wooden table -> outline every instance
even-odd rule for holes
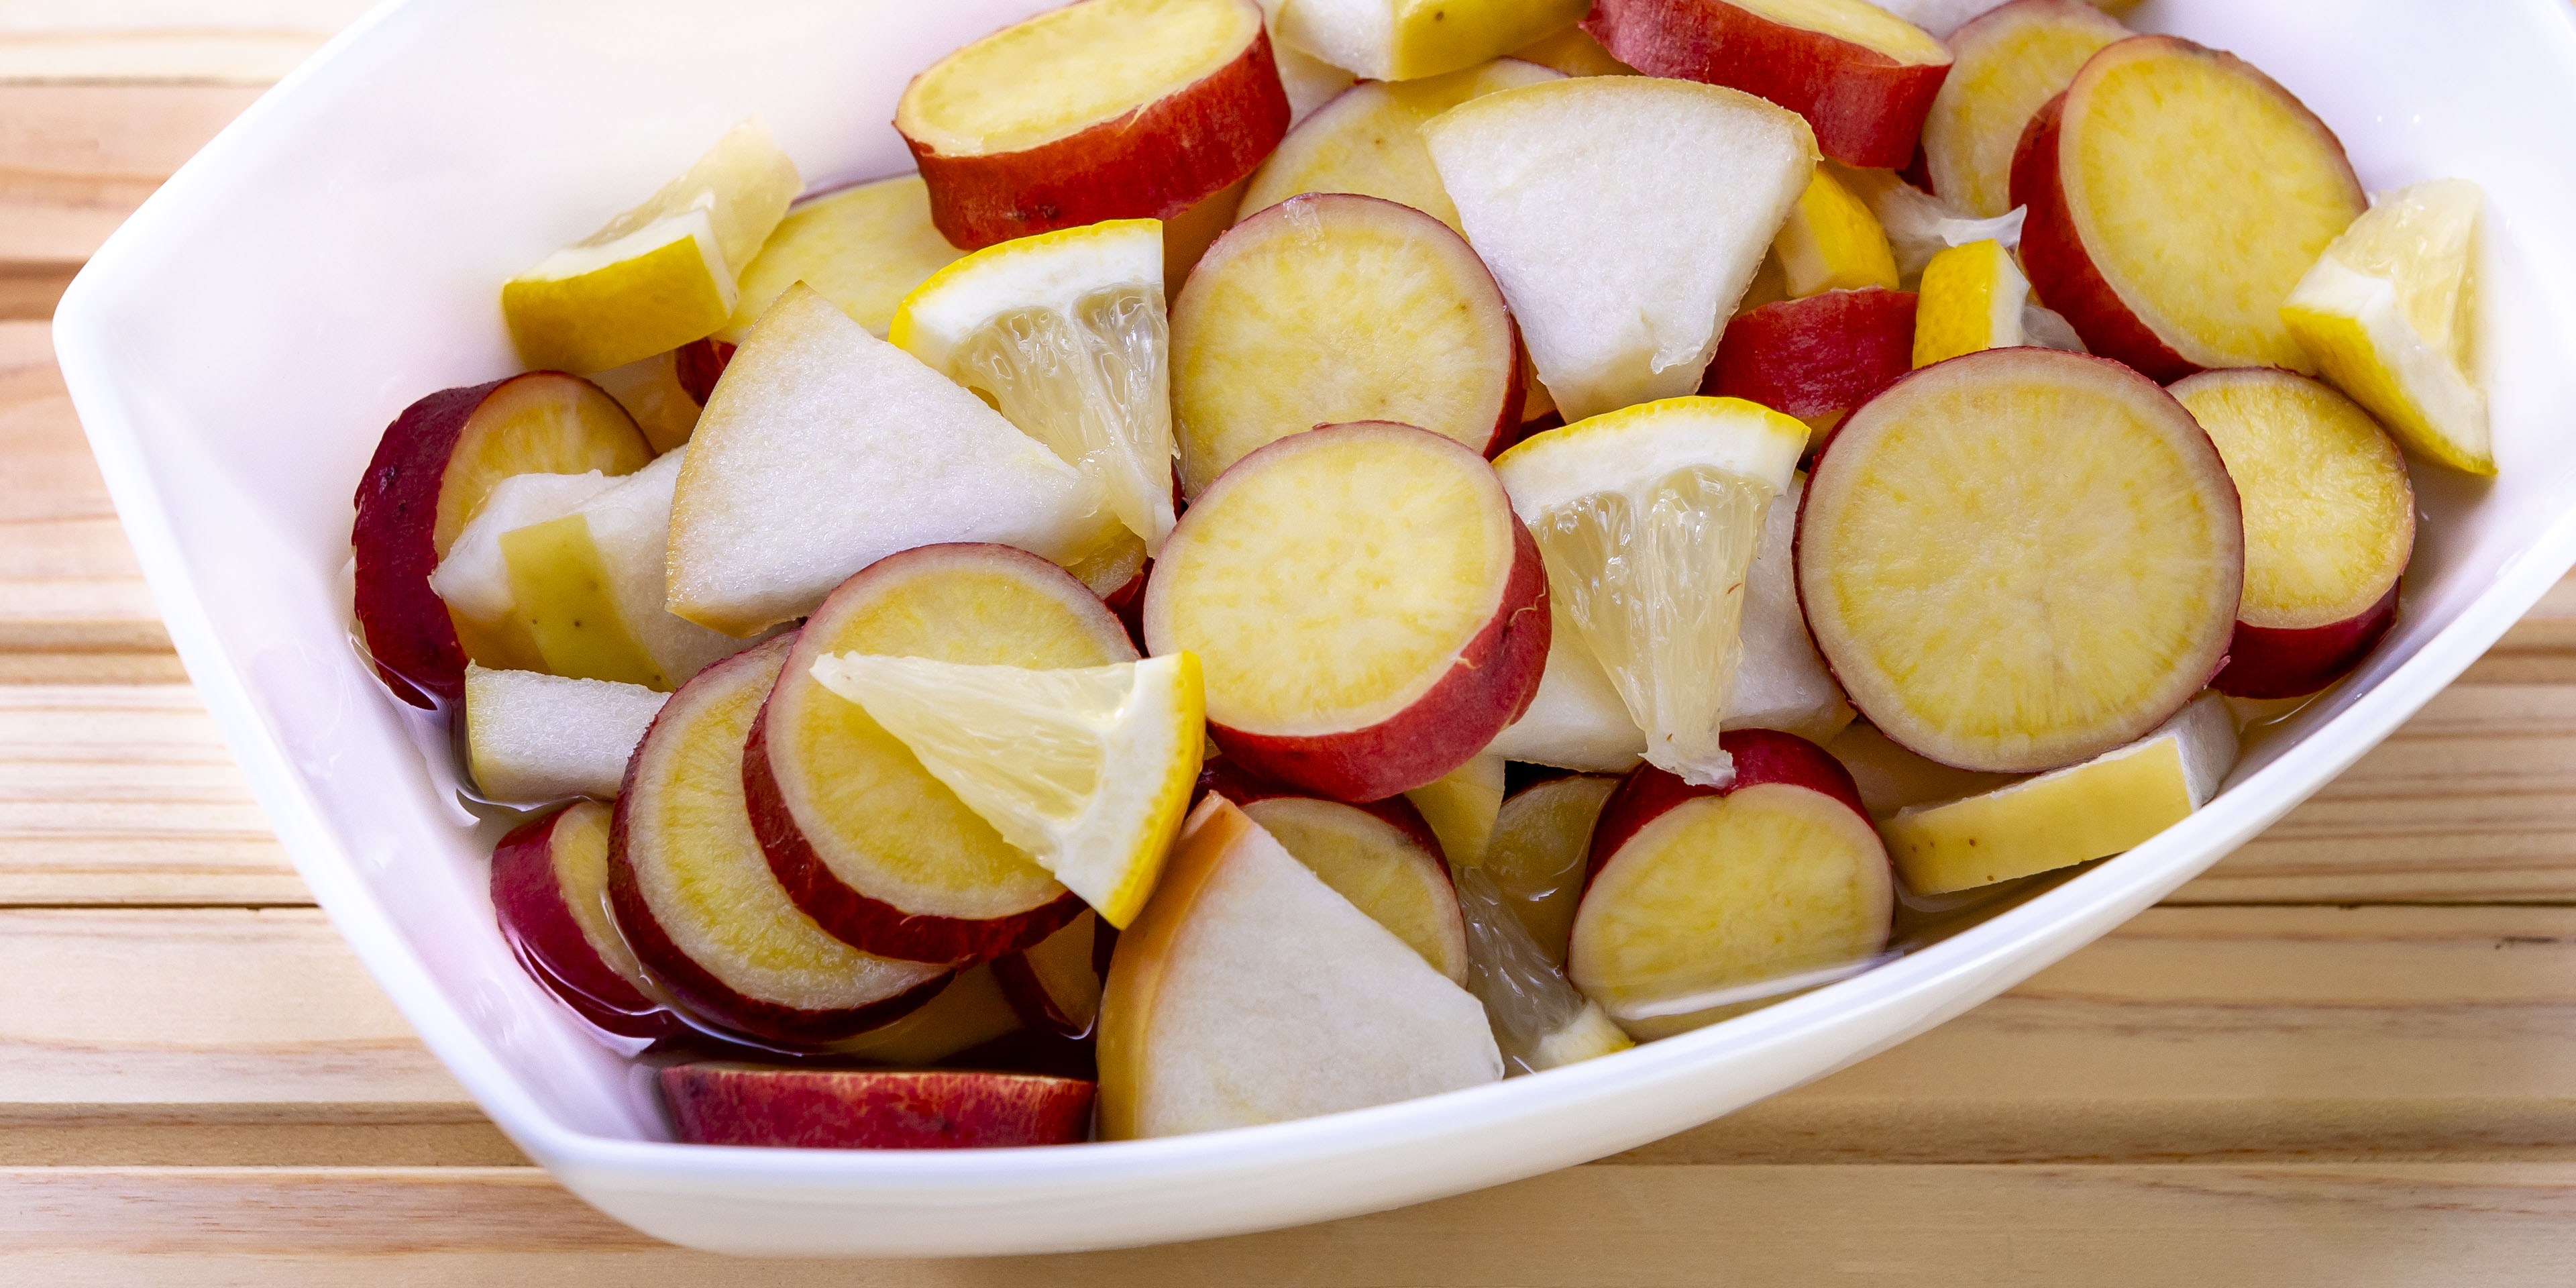
[[[735,1264],[653,1243],[594,1213],[525,1162],[419,1044],[306,897],[170,651],[65,398],[43,319],[84,256],[156,183],[354,9],[354,0],[235,0],[104,0],[83,6],[0,3],[0,696],[0,1283],[609,1283],[714,1275],[731,1284],[1705,1284],[2570,1284],[2576,1270],[2576,585],[2563,585],[2459,684],[2314,801],[2167,902],[2008,995],[1895,1051],[1716,1123],[1601,1163],[1405,1211],[1285,1232],[1145,1251],[981,1262]]]

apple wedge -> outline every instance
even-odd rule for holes
[[[1475,757],[1433,783],[1404,793],[1437,837],[1441,854],[1454,866],[1471,866],[1480,863],[1488,845],[1507,784],[1505,758],[1488,753]]]
[[[1099,1135],[1106,1140],[1158,1137],[1283,1121],[1388,1103],[1496,1081],[1504,1070],[1482,1005],[1428,965],[1413,948],[1341,897],[1222,794],[1210,794],[1194,811],[1154,899],[1116,945],[1101,1009]]]
[[[1265,209],[1221,236],[1175,298],[1171,320],[1171,398],[1182,491],[1196,502],[1225,469],[1261,446],[1323,424],[1383,420],[1426,428],[1485,456],[1521,423],[1520,337],[1502,292],[1468,243],[1428,214],[1390,201],[1352,194],[1310,192]]]
[[[1332,98],[1351,87],[1356,77],[1349,70],[1333,65],[1281,40],[1278,33],[1278,21],[1286,0],[1256,0],[1263,10],[1277,72],[1290,107],[1291,128]]]
[[[1696,787],[1649,764],[1632,773],[1604,805],[1593,836],[1588,880],[1571,929],[1567,973],[1632,1036],[1642,1041],[1701,1027],[1861,968],[1885,948],[1895,899],[1888,856],[1847,772],[1822,749],[1791,734],[1747,729],[1725,735],[1739,772],[1729,788]]]
[[[982,961],[1032,946],[1083,912],[1080,901],[941,782],[904,743],[858,705],[826,689],[813,675],[819,659],[850,652],[1039,668],[1092,666],[1136,657],[1124,630],[1098,599],[1061,569],[1025,552],[997,545],[938,545],[893,554],[845,582],[809,617],[759,715],[743,762],[751,825],[782,888],[824,930],[871,953],[926,962]]]
[[[2084,0],[2013,0],[1984,12],[1945,38],[1955,60],[1922,123],[1921,146],[1932,191],[1977,219],[2001,216],[2011,209],[2010,182],[2013,156],[2026,124],[2045,103],[2065,89],[2082,66],[2098,49],[2134,34],[2125,25]]]
[[[1726,319],[1765,256],[1768,245],[1812,176],[1817,153],[1813,134],[1796,114],[1735,90],[1646,77],[1579,77],[1503,90],[1467,101],[1424,126],[1427,146],[1472,245],[1500,285],[1546,386],[1569,422],[1696,388]]]
[[[794,640],[780,638],[712,666],[671,697],[634,753],[616,805],[610,851],[609,895],[617,924],[636,955],[673,996],[701,1018],[759,1039],[803,1046],[843,1039],[896,1019],[928,1002],[951,979],[948,967],[870,955],[830,935],[794,904],[763,854],[744,802],[744,744]]]
[[[703,338],[719,328],[737,304],[737,274],[756,254],[803,184],[795,166],[757,117],[734,125],[683,173],[579,243],[563,248],[502,285],[501,308],[521,360],[528,368],[594,371],[614,369]]]
[[[1451,439],[1409,426],[1365,422],[1290,435],[1244,458],[1207,489],[1185,513],[1148,580],[1143,618],[1150,653],[1191,651],[1203,665],[1208,726],[1217,744],[1246,771],[1344,800],[1373,801],[1434,782],[1476,754],[1521,712],[1536,689],[1548,647],[1547,584],[1539,553],[1490,465]]]
[[[1586,879],[1592,833],[1603,806],[1621,780],[1602,774],[1569,774],[1531,784],[1507,797],[1496,817],[1492,841],[1480,866],[1536,945],[1553,964],[1563,966],[1571,927]]]
[[[1076,1040],[1091,1035],[1097,1020],[1107,954],[1102,945],[1114,942],[1116,932],[1105,927],[1096,914],[1087,911],[1030,948],[995,959],[989,966],[1013,1009],[1027,1025]]]
[[[2105,46],[2085,62],[2065,91],[2039,110],[2023,133],[2012,165],[2009,202],[2028,208],[2020,249],[2022,264],[2039,296],[2072,324],[2091,350],[2165,383],[2207,368],[2270,366],[2314,369],[2278,312],[2311,264],[2366,208],[2363,193],[2336,136],[2284,88],[2235,56],[2170,36],[2136,36]]]
[[[932,274],[963,255],[933,224],[927,186],[918,175],[901,175],[818,194],[793,205],[741,274],[736,308],[713,340],[739,346],[761,315],[799,281],[824,296],[872,334],[885,337],[898,302]]]
[[[1451,876],[1438,840],[1420,813],[1401,796],[1357,806],[1318,798],[1223,768],[1206,778],[1210,792],[1228,799],[1344,899],[1396,935],[1446,978],[1464,984],[1467,940]]]
[[[926,182],[933,221],[948,241],[969,251],[1012,239],[1113,218],[1171,219],[1249,174],[1287,130],[1290,113],[1259,8],[1249,0],[1094,0],[1044,12],[954,51],[912,79],[898,103],[895,121]]]
[[[2238,756],[2238,733],[2224,696],[2211,692],[2194,701],[2145,738],[2082,763],[1953,802],[1902,808],[1879,824],[1890,855],[1910,891],[1924,895],[1942,894],[2074,865],[2135,848],[2211,800]]]
[[[2174,384],[2169,391],[2191,413],[2216,447],[2242,500],[2246,547],[2244,587],[2228,660],[2210,686],[2232,696],[2261,699],[2295,697],[2320,690],[2357,666],[2394,623],[2400,581],[2412,555],[2416,513],[2408,470],[2396,445],[2358,405],[2320,383],[2275,368],[2209,371]]]
[[[1240,215],[1246,218],[1303,192],[1340,192],[1374,196],[1415,208],[1458,230],[1462,226],[1421,138],[1421,125],[1457,104],[1494,91],[1559,78],[1561,74],[1536,64],[1506,58],[1428,79],[1399,82],[1368,81],[1340,94],[1299,123],[1252,176],[1243,196]]]
[[[2240,501],[2217,451],[2181,404],[2135,372],[2103,358],[2027,348],[1987,350],[1926,368],[1899,381],[1846,419],[1811,474],[1796,539],[1800,598],[1817,647],[1857,709],[1896,742],[1941,763],[1988,772],[2037,772],[2085,760],[2145,736],[2201,690],[2226,657],[2246,565]]]
[[[1862,0],[1599,0],[1583,25],[1612,56],[1650,76],[1677,78],[1743,90],[1796,112],[1809,121],[1823,154],[1852,167],[1903,168],[1914,155],[1922,123],[1952,63],[1950,51],[1924,30]]]
[[[513,804],[540,804],[578,795],[603,800],[616,796],[628,759],[668,696],[640,686],[519,671],[492,670],[469,664],[464,684],[463,721],[469,773],[484,799]]]
[[[1582,20],[1589,0],[1292,0],[1279,16],[1281,39],[1325,61],[1375,81],[1411,81],[1461,70],[1500,56]]]
[[[1095,1087],[1088,1081],[1028,1074],[954,1070],[915,1071],[773,1067],[731,1062],[696,1062],[662,1069],[658,1079],[680,1140],[697,1144],[803,1148],[870,1149],[1000,1148],[1073,1144],[1087,1139]]]
[[[1730,320],[1700,388],[1703,394],[1749,400],[1811,424],[1834,422],[1911,369],[1918,299],[1914,292],[1870,288],[1835,291],[1763,305]]]
[[[682,1034],[686,1026],[640,987],[644,972],[613,921],[606,898],[611,809],[595,801],[582,801],[513,830],[495,848],[490,871],[490,894],[502,933],[528,973],[591,1024],[622,1037],[654,1039]]]
[[[827,1057],[865,1060],[881,1064],[919,1066],[940,1062],[1021,1032],[1024,1021],[990,962],[963,970],[927,1004],[887,1024],[819,1048]]]
[[[1110,536],[1088,505],[1080,473],[969,392],[866,330],[811,288],[790,288],[751,330],[702,417],[677,483],[671,516],[667,596],[672,613],[739,637],[808,613],[842,580],[889,554],[931,543],[990,541],[1017,546],[1065,564],[1080,559]]]
[[[688,451],[685,446],[620,479],[589,475],[520,475],[501,481],[432,575],[431,585],[478,633],[509,629],[535,651],[533,666],[558,675],[631,683],[667,692],[712,662],[746,647],[746,642],[668,613],[665,568],[674,487]]]
[[[474,386],[444,390],[414,402],[387,428],[357,489],[352,543],[355,551],[355,616],[377,672],[398,697],[420,707],[460,699],[468,657],[491,666],[526,665],[534,645],[486,641],[457,619],[429,584],[429,577],[501,479],[522,473],[627,475],[652,460],[652,450],[628,412],[591,382],[558,372],[538,372]]]

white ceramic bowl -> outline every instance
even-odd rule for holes
[[[905,78],[941,53],[1051,0],[770,0],[753,6],[654,0],[416,0],[375,11],[256,104],[145,205],[79,276],[56,313],[55,341],[73,396],[175,643],[307,884],[422,1037],[516,1143],[590,1202],[648,1233],[705,1249],[788,1254],[967,1254],[1091,1248],[1218,1235],[1377,1210],[1528,1176],[1639,1145],[1849,1064],[1972,1007],[2146,907],[2311,794],[2458,675],[2576,560],[2576,403],[2564,309],[2576,296],[2576,157],[2559,138],[2576,116],[2576,9],[2563,0],[2149,0],[2133,20],[2241,53],[2292,89],[2338,131],[2372,191],[2448,174],[2479,180],[2491,195],[2482,323],[2502,476],[2490,485],[2418,465],[2424,522],[2397,629],[2360,674],[2251,755],[2215,804],[2153,841],[1895,963],[1730,1023],[1568,1069],[1365,1112],[1199,1137],[1042,1150],[857,1154],[672,1145],[646,1076],[592,1040],[517,968],[494,929],[484,875],[492,832],[468,826],[432,768],[446,748],[400,715],[354,658],[344,623],[351,494],[384,424],[419,395],[513,371],[496,284],[649,191],[736,118],[761,113],[812,181],[857,178],[909,168],[889,118]]]

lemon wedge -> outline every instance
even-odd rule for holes
[[[1912,351],[1912,367],[1919,369],[1947,359],[1992,348],[2016,347],[2024,344],[2023,319],[2031,288],[2012,257],[1999,241],[1983,240],[1937,252],[1925,269],[1918,290],[1917,318]]]
[[[1787,489],[1808,433],[1803,423],[1742,399],[1687,396],[1637,405],[1535,435],[1497,457],[1493,465],[1544,556],[1552,598],[1578,638],[1554,645],[1587,647],[1611,679],[1630,715],[1647,734],[1646,759],[1694,784],[1724,786],[1733,782],[1733,758],[1719,746],[1720,722],[1734,687],[1746,577],[1772,501]]]
[[[591,372],[620,367],[707,336],[726,324],[737,302],[736,273],[756,255],[802,185],[794,166],[757,119],[735,125],[689,168],[643,203],[614,218],[591,237],[556,252],[502,286],[503,311],[522,359],[532,368]]]
[[[2385,196],[2329,245],[2279,310],[2283,321],[2330,381],[2381,420],[2404,444],[2441,463],[2474,474],[2495,474],[2485,396],[2468,371],[2473,289],[2471,251],[2483,197],[2478,185],[2460,179],[2415,184]]]
[[[1038,670],[853,653],[823,656],[812,667],[816,681],[859,706],[914,753],[924,768],[1012,844],[1026,851],[1113,926],[1126,928],[1153,890],[1189,803],[1205,747],[1203,686],[1197,656],[1182,652],[1135,662],[1088,668]]]
[[[1163,287],[1161,222],[1143,219],[1109,221],[1000,243],[966,256],[933,274],[897,306],[887,338],[926,364],[990,398],[1007,419],[1073,464],[1100,489],[1118,521],[1156,553],[1175,522],[1171,493],[1175,448],[1170,409],[1169,329]]]

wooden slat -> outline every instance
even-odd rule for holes
[[[10,316],[46,317],[62,282],[149,193],[258,95],[257,87],[218,85],[0,85],[0,272],[15,284],[0,292],[0,301],[15,302]]]
[[[0,685],[0,904],[300,904],[311,902],[193,691],[182,685],[58,686]]]
[[[1628,1164],[2130,1162],[2281,1157],[2352,1161],[2576,1161],[2576,908],[2158,908],[1972,1013],[1864,1064],[1619,1158]],[[336,1161],[372,1131],[440,1162],[475,1162],[506,1149],[422,1047],[314,910],[0,911],[0,1087],[0,1163]],[[292,1130],[262,1141],[261,1126]]]
[[[2173,895],[2172,902],[2557,901],[2576,899],[2576,685],[2457,684],[2440,695],[2388,740],[2258,838]]]
[[[2420,1288],[2423,1284],[2560,1285],[2576,1279],[2576,1164],[2200,1164],[2063,1166],[1585,1167],[1405,1210],[1317,1226],[1163,1248],[983,1261],[794,1262],[722,1259],[653,1244],[589,1209],[530,1169],[173,1171],[60,1169],[0,1171],[0,1273],[18,1282],[153,1282],[299,1284],[540,1282],[564,1286],[712,1280],[738,1285],[1052,1285],[1111,1288],[1163,1285],[1658,1285],[1895,1283],[1993,1288],[2200,1284]]]
[[[0,486],[0,654],[26,652],[167,653],[168,640],[121,529],[53,358],[48,328],[40,322],[0,322],[0,461],[6,461],[7,486]]]
[[[258,0],[257,4],[223,0],[84,0],[80,3],[21,3],[0,5],[0,83],[55,83],[163,81],[260,85],[276,80],[369,6],[369,0]]]

